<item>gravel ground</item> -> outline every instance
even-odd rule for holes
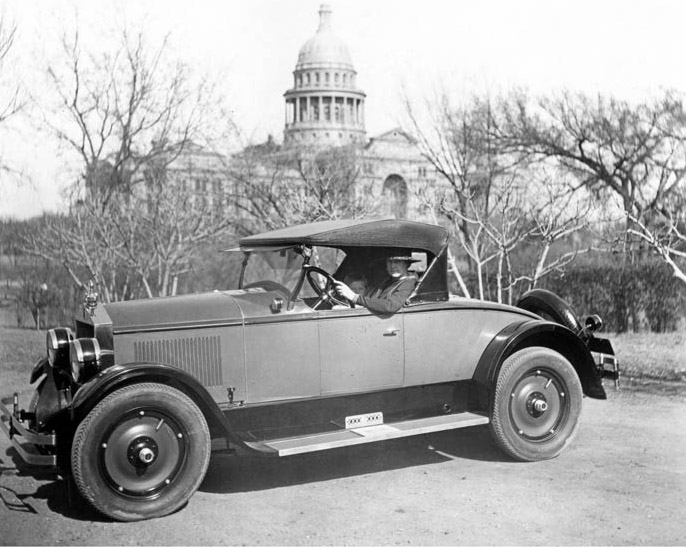
[[[4,545],[285,545],[684,545],[686,530],[686,392],[683,385],[646,384],[611,394],[608,402],[585,399],[580,429],[570,448],[555,460],[535,463],[516,463],[503,456],[494,445],[486,426],[280,459],[214,456],[205,480],[188,505],[175,514],[156,520],[125,524],[106,521],[81,503],[70,503],[64,483],[27,474],[16,467],[16,456],[5,438],[0,438],[0,541]]]

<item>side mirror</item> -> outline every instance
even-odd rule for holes
[[[598,315],[594,314],[589,316],[585,319],[585,327],[587,331],[593,332],[597,331],[601,329],[603,325],[602,319]]]

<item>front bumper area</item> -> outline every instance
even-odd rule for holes
[[[14,395],[0,399],[0,428],[9,438],[13,446],[25,463],[35,466],[55,468],[57,464],[57,458],[55,454],[56,438],[55,434],[38,433],[27,428],[24,423],[27,412],[19,409],[19,396],[16,392]]]

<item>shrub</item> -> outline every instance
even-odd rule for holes
[[[551,276],[544,279],[541,286],[555,292],[571,304],[582,315],[597,313],[604,319],[607,330],[618,332],[649,330],[653,332],[675,331],[686,314],[686,286],[673,276],[669,267],[656,259],[644,259],[633,262],[617,255],[593,260],[579,261],[567,267],[564,274]]]

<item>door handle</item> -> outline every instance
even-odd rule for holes
[[[386,330],[383,335],[386,336],[397,336],[400,330],[398,327],[391,327],[387,329]]]

